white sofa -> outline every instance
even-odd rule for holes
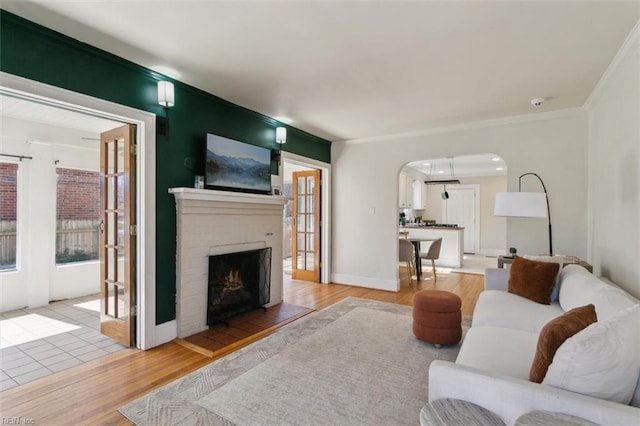
[[[640,303],[627,293],[599,279],[580,266],[570,265],[562,269],[559,278],[560,287],[559,300],[546,306],[507,291],[509,270],[487,269],[485,276],[485,290],[481,294],[474,310],[472,326],[467,332],[456,362],[434,361],[429,368],[429,401],[445,398],[459,399],[474,403],[494,412],[510,426],[524,413],[541,410],[572,415],[602,425],[640,425],[640,399],[640,377],[637,382],[630,406],[573,392],[548,385],[529,382],[529,372],[536,350],[539,332],[545,324],[568,310],[589,304],[594,304],[599,321],[603,321],[620,311]],[[629,371],[629,376],[638,377],[639,371]],[[640,323],[636,331],[640,336]]]

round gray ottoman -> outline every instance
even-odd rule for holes
[[[492,412],[480,406],[466,401],[454,399],[440,399],[431,402],[422,408],[420,415],[420,422],[421,426],[502,426],[506,426],[505,422],[498,416]]]

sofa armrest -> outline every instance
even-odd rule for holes
[[[507,291],[508,289],[509,270],[500,268],[485,268],[484,283],[484,290],[498,290]]]
[[[468,401],[481,406],[497,414],[509,425],[513,425],[518,417],[531,411],[540,410],[567,414],[575,416],[603,425],[629,425],[637,426],[640,422],[640,409],[630,406],[599,399],[528,381],[499,375],[474,368],[446,361],[432,361],[429,371],[429,401],[445,398],[452,398]]]

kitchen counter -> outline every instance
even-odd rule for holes
[[[409,232],[408,237],[409,239],[422,241],[420,251],[425,253],[428,251],[431,241],[439,238],[443,238],[439,258],[435,262],[436,266],[453,267],[457,268],[462,267],[463,260],[464,238],[464,227],[430,226],[417,226],[414,224],[408,224],[405,228],[400,228],[401,231],[405,230]]]
[[[464,228],[465,227],[453,226],[448,226],[428,225],[416,224],[412,223],[408,223],[403,227],[407,228],[426,229],[435,229],[456,230],[463,230]]]

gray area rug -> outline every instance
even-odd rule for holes
[[[411,330],[411,307],[354,298],[348,298],[324,310],[309,315],[286,326],[268,336],[123,407],[118,411],[139,425],[322,425],[418,424],[420,408],[427,402],[428,367],[434,359],[455,360],[459,345],[438,349],[415,338]]]

